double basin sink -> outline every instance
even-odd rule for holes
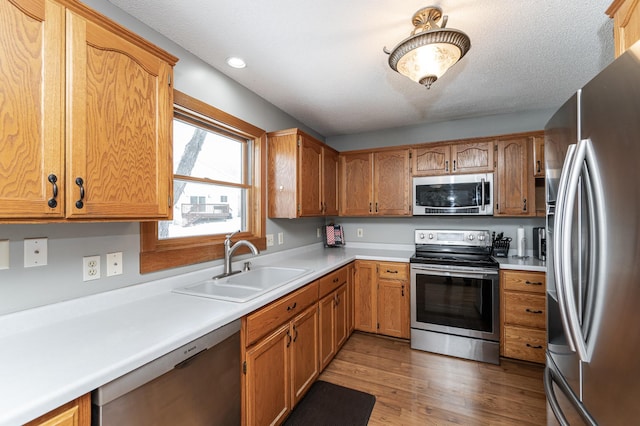
[[[251,270],[220,278],[214,278],[172,290],[175,292],[191,295],[241,303],[250,300],[312,272],[308,269],[282,267],[268,266],[258,266]]]

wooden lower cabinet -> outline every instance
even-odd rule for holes
[[[324,369],[334,357],[342,345],[348,339],[348,289],[346,281],[339,288],[323,297],[319,303],[320,337],[320,363],[321,369]]]
[[[318,349],[318,307],[315,303],[299,315],[247,349],[244,356],[243,397],[244,406],[243,415],[243,425],[269,425],[282,423],[319,374]]]
[[[89,426],[91,423],[91,403],[90,394],[86,394],[57,408],[42,416],[24,425],[26,426]]]
[[[409,264],[397,262],[356,261],[356,272],[354,284],[354,309],[355,329],[362,331],[404,338],[410,338],[410,321],[409,306],[410,302],[409,287]]]
[[[541,272],[510,270],[501,270],[500,275],[501,299],[501,356],[540,363],[545,363],[546,341],[546,295],[545,274]]]

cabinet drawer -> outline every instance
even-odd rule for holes
[[[315,281],[302,288],[269,304],[263,308],[248,315],[246,319],[246,339],[245,346],[249,346],[257,340],[273,330],[280,325],[291,319],[310,305],[318,301],[318,281]]]
[[[546,303],[544,295],[530,294],[518,292],[514,292],[504,291],[504,305],[505,315],[504,320],[506,324],[518,325],[546,330]]]
[[[405,263],[393,262],[378,262],[378,278],[388,279],[407,280],[408,278],[408,273],[409,265]]]
[[[546,290],[546,278],[544,273],[540,272],[510,271],[503,271],[502,275],[503,283],[503,289],[510,290],[533,292],[544,294]]]
[[[546,341],[546,332],[542,330],[529,329],[518,327],[505,326],[504,356],[511,358],[520,359],[540,363],[545,363]]]
[[[338,288],[342,284],[347,282],[348,272],[346,267],[345,267],[326,275],[318,280],[319,282],[319,296],[322,297]]]

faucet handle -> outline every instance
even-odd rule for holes
[[[235,235],[240,232],[242,231],[240,230],[238,230],[231,233],[232,234],[227,234],[226,237],[227,240],[229,240]]]

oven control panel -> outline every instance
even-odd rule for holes
[[[489,230],[444,230],[422,229],[417,229],[415,232],[415,244],[424,245],[448,245],[485,247],[492,245]]]

